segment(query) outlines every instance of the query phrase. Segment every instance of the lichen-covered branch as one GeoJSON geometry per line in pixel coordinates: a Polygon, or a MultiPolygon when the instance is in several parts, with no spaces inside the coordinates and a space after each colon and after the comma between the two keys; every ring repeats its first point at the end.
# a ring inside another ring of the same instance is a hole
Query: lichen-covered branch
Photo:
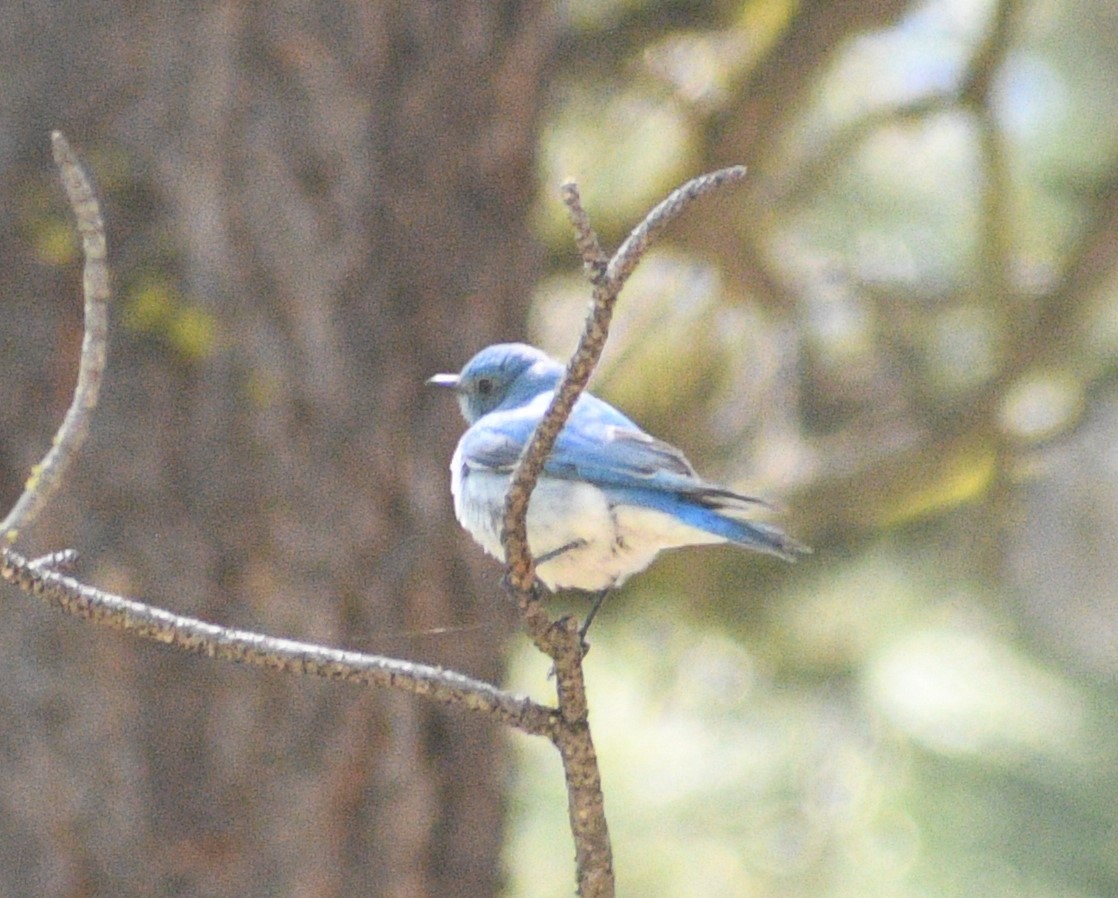
{"type": "Polygon", "coordinates": [[[8,548],[0,562],[0,577],[65,613],[145,639],[210,657],[290,673],[391,688],[484,714],[530,735],[554,736],[558,713],[525,697],[515,696],[494,686],[442,668],[227,628],[184,616],[94,588],[55,570],[58,560],[54,555],[32,561],[8,548]]]}

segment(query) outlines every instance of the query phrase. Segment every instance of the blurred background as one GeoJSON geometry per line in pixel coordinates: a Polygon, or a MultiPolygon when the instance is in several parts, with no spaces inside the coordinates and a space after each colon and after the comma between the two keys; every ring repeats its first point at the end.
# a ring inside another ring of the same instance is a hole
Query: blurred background
{"type": "MultiPolygon", "coordinates": [[[[446,465],[463,425],[453,404],[422,385],[494,340],[530,339],[560,357],[573,349],[588,297],[557,189],[574,176],[604,241],[612,247],[669,189],[701,171],[744,162],[748,181],[695,204],[648,256],[627,287],[593,388],[687,454],[705,476],[777,501],[780,521],[816,551],[794,566],[720,547],[669,554],[610,600],[596,625],[587,673],[621,894],[649,896],[1108,896],[1118,893],[1118,121],[1118,8],[1101,0],[786,2],[211,2],[26,2],[0,5],[0,247],[5,328],[0,343],[0,500],[10,504],[68,404],[81,336],[80,253],[49,156],[48,130],[61,127],[87,161],[104,199],[116,293],[110,363],[93,433],[64,493],[20,546],[30,552],[77,547],[85,580],[215,622],[437,663],[548,698],[547,664],[528,650],[498,585],[500,571],[453,522],[446,465]]],[[[221,666],[68,621],[6,588],[0,658],[0,893],[32,895],[571,895],[575,881],[559,764],[551,747],[411,698],[221,666]]]]}

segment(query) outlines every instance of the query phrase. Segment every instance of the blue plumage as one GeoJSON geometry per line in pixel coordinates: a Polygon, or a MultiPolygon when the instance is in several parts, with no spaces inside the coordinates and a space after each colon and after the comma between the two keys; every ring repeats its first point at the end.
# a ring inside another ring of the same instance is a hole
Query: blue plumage
{"type": "MultiPolygon", "coordinates": [[[[537,575],[550,589],[567,588],[600,591],[620,584],[632,574],[644,569],[662,549],[727,541],[790,560],[807,549],[772,525],[749,519],[751,514],[767,507],[763,501],[703,481],[678,449],[647,434],[618,410],[593,395],[583,393],[560,434],[529,505],[528,542],[537,563],[537,575]]],[[[547,407],[565,369],[540,351],[524,344],[496,344],[481,351],[457,374],[436,375],[429,382],[454,389],[469,427],[459,443],[451,463],[453,496],[457,519],[491,555],[503,560],[500,536],[505,494],[512,468],[547,407]]]]}

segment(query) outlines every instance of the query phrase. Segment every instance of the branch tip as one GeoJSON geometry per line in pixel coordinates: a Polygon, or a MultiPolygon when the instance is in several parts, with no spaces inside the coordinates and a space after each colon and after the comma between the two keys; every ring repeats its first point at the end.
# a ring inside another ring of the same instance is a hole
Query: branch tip
{"type": "Polygon", "coordinates": [[[44,458],[33,469],[18,500],[0,524],[0,538],[8,544],[14,543],[19,533],[33,522],[50,497],[58,488],[66,471],[84,441],[93,409],[96,405],[107,357],[108,304],[110,293],[103,220],[97,198],[79,160],[60,131],[54,129],[51,133],[53,155],[82,239],[83,257],[84,332],[77,382],[71,404],[44,458]]]}

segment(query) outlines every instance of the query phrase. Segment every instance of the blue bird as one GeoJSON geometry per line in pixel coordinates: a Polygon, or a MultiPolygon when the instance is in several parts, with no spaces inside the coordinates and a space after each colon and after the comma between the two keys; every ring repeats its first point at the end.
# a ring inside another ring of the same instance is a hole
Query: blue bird
{"type": "MultiPolygon", "coordinates": [[[[662,549],[728,542],[790,560],[807,549],[775,527],[748,518],[767,503],[702,480],[680,450],[647,434],[618,410],[589,393],[582,394],[560,433],[530,500],[526,531],[538,578],[552,591],[567,588],[603,594],[648,566],[662,549]]],[[[564,375],[564,368],[538,349],[524,344],[494,344],[477,353],[458,374],[437,374],[427,382],[454,390],[469,427],[458,444],[451,462],[451,487],[457,520],[491,556],[504,560],[501,536],[505,497],[513,468],[564,375]]]]}

